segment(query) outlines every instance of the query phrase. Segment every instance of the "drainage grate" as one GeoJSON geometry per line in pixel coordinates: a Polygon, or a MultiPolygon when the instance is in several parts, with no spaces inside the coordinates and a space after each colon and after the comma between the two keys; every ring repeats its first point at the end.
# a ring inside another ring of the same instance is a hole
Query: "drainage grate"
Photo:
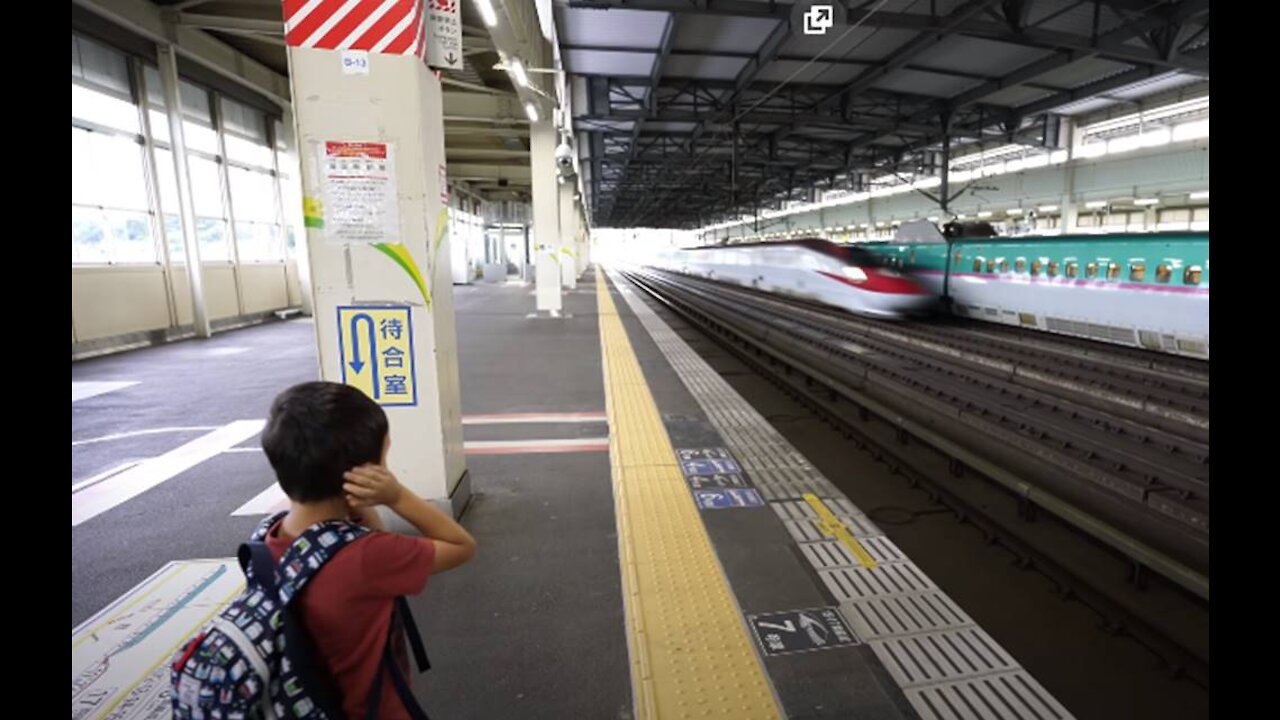
{"type": "Polygon", "coordinates": [[[780,469],[758,469],[750,471],[750,476],[753,482],[765,497],[770,500],[786,500],[800,498],[805,492],[821,496],[828,496],[836,494],[836,488],[827,480],[816,472],[795,468],[782,468],[780,469]]]}
{"type": "Polygon", "coordinates": [[[860,566],[823,570],[819,570],[819,575],[833,595],[842,602],[878,596],[891,596],[938,589],[911,561],[880,565],[870,569],[860,566]]]}
{"type": "Polygon", "coordinates": [[[928,591],[917,594],[870,598],[842,604],[842,611],[859,636],[865,641],[886,639],[892,637],[962,628],[974,623],[949,597],[941,592],[928,591]]]}
{"type": "Polygon", "coordinates": [[[986,720],[990,718],[1029,720],[1064,720],[1073,716],[1049,694],[1045,689],[1023,670],[978,678],[911,689],[905,693],[909,701],[924,720],[986,720]]]}
{"type": "Polygon", "coordinates": [[[968,628],[885,639],[869,643],[894,678],[903,688],[1015,670],[1019,669],[1015,662],[979,627],[968,628]]]}

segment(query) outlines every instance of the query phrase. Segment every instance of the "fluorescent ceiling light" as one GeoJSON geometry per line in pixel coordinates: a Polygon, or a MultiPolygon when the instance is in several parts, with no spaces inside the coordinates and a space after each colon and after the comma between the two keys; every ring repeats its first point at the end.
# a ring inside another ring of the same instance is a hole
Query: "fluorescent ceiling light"
{"type": "Polygon", "coordinates": [[[493,6],[490,0],[475,0],[476,6],[481,15],[483,20],[488,27],[494,27],[497,23],[497,17],[493,6]]]}
{"type": "Polygon", "coordinates": [[[529,82],[525,67],[519,58],[512,58],[509,62],[509,68],[511,73],[515,78],[520,87],[529,87],[529,82]]]}
{"type": "Polygon", "coordinates": [[[539,118],[537,109],[533,102],[530,101],[525,103],[524,107],[530,122],[538,122],[539,118]]]}

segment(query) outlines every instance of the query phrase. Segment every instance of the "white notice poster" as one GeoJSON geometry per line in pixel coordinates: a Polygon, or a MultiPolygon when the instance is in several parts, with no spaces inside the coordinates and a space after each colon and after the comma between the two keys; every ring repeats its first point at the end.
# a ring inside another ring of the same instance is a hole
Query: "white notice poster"
{"type": "Polygon", "coordinates": [[[398,242],[399,236],[393,146],[383,143],[326,141],[323,147],[322,170],[324,181],[325,235],[326,241],[338,243],[365,243],[398,242]]]}

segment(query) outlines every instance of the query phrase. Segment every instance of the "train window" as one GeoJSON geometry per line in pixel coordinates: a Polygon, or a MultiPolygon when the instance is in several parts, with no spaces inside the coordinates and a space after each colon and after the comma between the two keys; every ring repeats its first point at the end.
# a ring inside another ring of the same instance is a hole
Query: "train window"
{"type": "Polygon", "coordinates": [[[1191,265],[1186,268],[1183,276],[1185,284],[1192,285],[1197,285],[1201,283],[1202,273],[1201,267],[1196,265],[1191,265]]]}
{"type": "Polygon", "coordinates": [[[1009,263],[1007,259],[1001,258],[999,262],[999,266],[1000,272],[1004,273],[1009,271],[1009,263]]]}
{"type": "Polygon", "coordinates": [[[1118,279],[1120,272],[1120,266],[1118,262],[1109,262],[1107,269],[1107,279],[1113,280],[1118,279]]]}
{"type": "Polygon", "coordinates": [[[957,263],[957,264],[961,262],[962,258],[962,253],[961,251],[957,251],[954,255],[954,262],[957,263]]]}
{"type": "Polygon", "coordinates": [[[1078,274],[1078,262],[1074,261],[1070,261],[1066,263],[1065,272],[1065,276],[1068,278],[1076,278],[1078,274]]]}
{"type": "Polygon", "coordinates": [[[916,261],[916,250],[912,249],[908,255],[907,262],[910,264],[914,264],[916,261]]]}
{"type": "Polygon", "coordinates": [[[1171,276],[1171,267],[1170,263],[1164,262],[1158,265],[1156,269],[1156,278],[1158,282],[1165,283],[1169,283],[1171,276]]]}
{"type": "Polygon", "coordinates": [[[995,272],[996,261],[994,259],[990,259],[986,261],[986,272],[991,273],[995,272]]]}
{"type": "Polygon", "coordinates": [[[977,273],[982,271],[983,263],[983,258],[979,256],[974,258],[973,265],[973,272],[977,273]]]}
{"type": "Polygon", "coordinates": [[[1094,278],[1097,276],[1099,267],[1097,262],[1091,262],[1086,265],[1086,278],[1094,278]]]}
{"type": "Polygon", "coordinates": [[[1130,273],[1129,277],[1131,281],[1139,282],[1145,280],[1145,263],[1141,262],[1130,262],[1130,273]]]}
{"type": "Polygon", "coordinates": [[[1025,258],[1018,258],[1015,262],[1015,271],[1019,273],[1024,272],[1026,268],[1026,262],[1025,258]]]}
{"type": "Polygon", "coordinates": [[[1047,268],[1047,273],[1049,277],[1057,277],[1059,270],[1059,263],[1056,261],[1049,261],[1047,268]]]}
{"type": "Polygon", "coordinates": [[[1040,274],[1042,263],[1040,259],[1034,259],[1031,264],[1031,276],[1037,276],[1040,274]]]}

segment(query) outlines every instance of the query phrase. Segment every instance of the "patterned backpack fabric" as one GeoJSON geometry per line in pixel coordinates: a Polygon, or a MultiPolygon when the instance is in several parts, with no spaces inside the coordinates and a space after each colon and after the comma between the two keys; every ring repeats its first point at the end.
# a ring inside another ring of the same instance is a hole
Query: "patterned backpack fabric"
{"type": "MultiPolygon", "coordinates": [[[[325,563],[346,546],[371,531],[349,522],[331,521],[316,524],[297,537],[276,565],[265,542],[268,531],[285,513],[267,518],[239,550],[238,559],[246,577],[246,590],[177,653],[171,668],[171,698],[175,720],[342,720],[341,704],[333,682],[326,674],[292,601],[325,563]]],[[[396,598],[392,628],[383,655],[382,669],[374,682],[367,718],[377,719],[383,675],[390,674],[398,695],[414,720],[426,720],[426,716],[414,699],[408,682],[393,657],[392,640],[398,630],[406,629],[420,671],[429,668],[420,638],[404,598],[396,598]]]]}

